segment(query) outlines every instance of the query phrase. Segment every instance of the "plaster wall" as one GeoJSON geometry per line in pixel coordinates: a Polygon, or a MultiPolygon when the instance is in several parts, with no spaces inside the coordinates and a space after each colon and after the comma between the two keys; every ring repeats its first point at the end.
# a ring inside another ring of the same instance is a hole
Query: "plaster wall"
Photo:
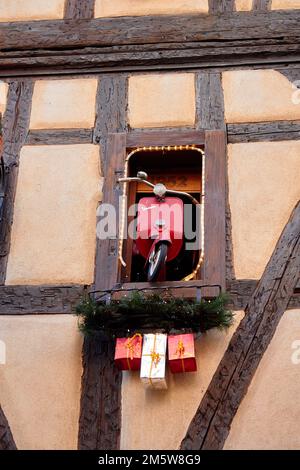
{"type": "Polygon", "coordinates": [[[9,422],[17,447],[22,450],[29,449],[35,450],[56,449],[77,449],[77,442],[81,378],[82,371],[81,360],[82,339],[78,331],[76,318],[70,315],[45,315],[17,316],[5,315],[0,317],[0,340],[6,344],[6,364],[0,364],[0,401],[9,422]]]}
{"type": "Polygon", "coordinates": [[[2,118],[6,108],[7,95],[8,89],[8,84],[4,82],[0,81],[0,114],[2,114],[2,118]]]}
{"type": "Polygon", "coordinates": [[[300,0],[272,0],[271,4],[271,8],[272,10],[281,9],[300,9],[300,0]]]}
{"type": "Polygon", "coordinates": [[[237,12],[238,11],[250,11],[252,10],[253,0],[235,0],[235,4],[237,12]]]}
{"type": "Polygon", "coordinates": [[[95,5],[95,17],[133,16],[163,14],[179,14],[199,12],[204,13],[208,13],[208,0],[167,0],[163,1],[159,0],[143,0],[142,2],[139,0],[96,0],[95,5]]]}
{"type": "Polygon", "coordinates": [[[232,424],[230,433],[225,444],[225,449],[288,450],[300,450],[300,435],[299,431],[300,411],[299,391],[300,387],[300,309],[286,311],[281,320],[273,338],[258,367],[248,391],[237,412],[232,424]]]}
{"type": "Polygon", "coordinates": [[[243,312],[236,312],[235,322],[228,332],[221,331],[214,329],[201,336],[196,342],[196,352],[198,371],[193,373],[179,374],[168,373],[167,379],[168,385],[168,390],[145,390],[139,378],[139,373],[129,372],[123,372],[122,395],[122,416],[121,449],[146,449],[153,450],[157,449],[168,450],[177,449],[185,435],[189,424],[194,415],[233,334],[244,314],[243,312]]]}
{"type": "Polygon", "coordinates": [[[291,82],[282,73],[269,69],[265,70],[249,70],[227,71],[222,73],[222,81],[224,93],[225,116],[226,122],[231,123],[272,121],[281,120],[295,120],[300,119],[300,105],[299,94],[291,82]]]}
{"type": "Polygon", "coordinates": [[[69,128],[93,128],[95,121],[96,95],[98,79],[68,79],[66,80],[39,80],[35,82],[32,103],[30,126],[31,129],[46,129],[69,128]]]}
{"type": "Polygon", "coordinates": [[[300,172],[300,141],[285,141],[281,142],[265,142],[232,144],[228,146],[228,162],[229,198],[232,220],[233,253],[235,274],[237,279],[259,279],[274,249],[278,239],[294,207],[300,198],[299,176],[300,172]]]}
{"type": "Polygon", "coordinates": [[[0,0],[0,22],[28,21],[33,20],[55,19],[59,19],[63,18],[65,0],[0,0]]]}
{"type": "Polygon", "coordinates": [[[13,221],[11,243],[7,269],[6,284],[51,284],[68,283],[89,284],[93,282],[96,235],[96,210],[100,195],[99,154],[99,147],[88,144],[81,145],[33,146],[23,147],[21,152],[13,221]]]}
{"type": "Polygon", "coordinates": [[[129,77],[128,106],[128,119],[129,123],[132,128],[152,127],[160,127],[194,125],[195,121],[195,77],[193,73],[166,73],[162,74],[157,74],[137,75],[129,77]]]}

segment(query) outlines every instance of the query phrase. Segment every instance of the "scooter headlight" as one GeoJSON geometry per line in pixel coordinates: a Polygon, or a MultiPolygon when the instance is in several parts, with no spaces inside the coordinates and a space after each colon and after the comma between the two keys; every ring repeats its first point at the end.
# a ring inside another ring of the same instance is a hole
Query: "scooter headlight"
{"type": "Polygon", "coordinates": [[[156,196],[160,198],[163,198],[165,196],[167,189],[164,184],[160,183],[159,183],[154,186],[153,191],[156,196]]]}

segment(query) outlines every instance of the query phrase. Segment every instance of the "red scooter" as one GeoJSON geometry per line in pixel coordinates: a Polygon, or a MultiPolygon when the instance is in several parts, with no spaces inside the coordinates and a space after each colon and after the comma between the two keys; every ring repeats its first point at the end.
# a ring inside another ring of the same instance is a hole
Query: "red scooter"
{"type": "Polygon", "coordinates": [[[184,205],[182,197],[188,198],[194,204],[200,204],[192,195],[185,192],[168,190],[164,184],[160,183],[155,185],[147,180],[148,176],[146,172],[139,171],[136,177],[119,178],[119,183],[141,182],[149,186],[153,189],[154,196],[147,197],[143,197],[138,201],[137,216],[137,225],[135,245],[134,250],[136,254],[140,254],[146,260],[145,267],[147,274],[148,281],[151,282],[158,280],[164,282],[166,274],[166,263],[176,258],[179,254],[183,246],[184,240],[184,205]]]}

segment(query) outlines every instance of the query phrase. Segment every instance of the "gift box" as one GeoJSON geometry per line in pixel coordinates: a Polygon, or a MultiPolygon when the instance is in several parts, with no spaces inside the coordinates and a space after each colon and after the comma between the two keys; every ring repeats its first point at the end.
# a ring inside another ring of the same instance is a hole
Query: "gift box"
{"type": "Polygon", "coordinates": [[[163,334],[146,334],[144,336],[142,354],[140,377],[145,386],[154,389],[166,389],[167,385],[165,375],[167,336],[163,334]]]}
{"type": "Polygon", "coordinates": [[[194,334],[183,334],[181,335],[170,335],[168,338],[168,361],[170,369],[172,373],[189,372],[193,372],[197,370],[196,360],[195,356],[194,339],[194,334]]]}
{"type": "Polygon", "coordinates": [[[140,369],[141,362],[142,346],[142,334],[136,334],[129,338],[117,338],[116,342],[115,355],[114,359],[117,366],[120,370],[130,370],[134,371],[140,369]]]}

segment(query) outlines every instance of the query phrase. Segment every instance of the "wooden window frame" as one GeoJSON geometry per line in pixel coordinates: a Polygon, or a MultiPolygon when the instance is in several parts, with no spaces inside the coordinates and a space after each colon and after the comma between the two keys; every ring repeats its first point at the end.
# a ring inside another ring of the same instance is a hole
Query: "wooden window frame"
{"type": "MultiPolygon", "coordinates": [[[[128,149],[144,146],[193,145],[204,146],[206,158],[205,171],[205,203],[204,224],[205,252],[201,280],[189,281],[168,281],[155,283],[155,287],[171,289],[172,293],[188,297],[193,297],[196,289],[202,286],[218,286],[225,291],[226,280],[225,275],[225,215],[226,193],[226,132],[219,130],[194,130],[184,131],[176,130],[172,131],[158,130],[156,131],[134,131],[127,133],[116,133],[108,135],[108,152],[109,158],[107,168],[104,169],[103,203],[109,203],[115,205],[118,214],[120,197],[122,193],[122,188],[117,181],[124,171],[125,161],[128,149]]],[[[109,290],[120,289],[123,293],[136,289],[142,290],[153,289],[154,284],[146,282],[121,282],[122,272],[118,257],[118,240],[99,240],[96,272],[103,270],[100,280],[95,287],[100,290],[109,290]]],[[[204,296],[215,296],[217,289],[203,288],[200,293],[204,296]]]]}

